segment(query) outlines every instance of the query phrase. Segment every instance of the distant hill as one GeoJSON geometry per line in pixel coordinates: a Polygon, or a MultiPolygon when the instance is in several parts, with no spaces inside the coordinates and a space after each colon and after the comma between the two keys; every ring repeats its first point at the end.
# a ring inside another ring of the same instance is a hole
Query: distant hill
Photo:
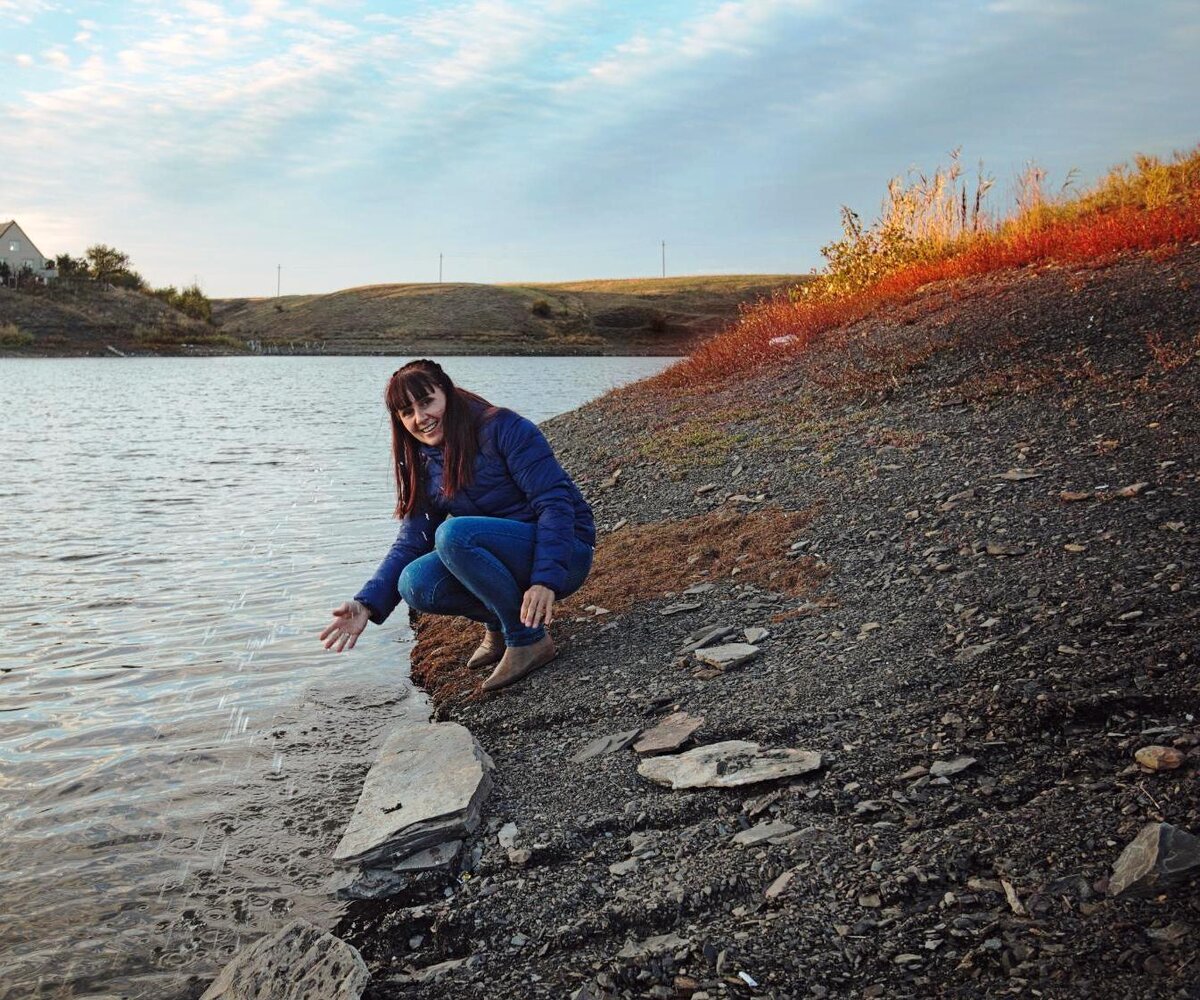
{"type": "Polygon", "coordinates": [[[328,294],[213,300],[214,320],[225,334],[265,352],[353,354],[682,354],[735,318],[739,307],[807,279],[798,275],[737,275],[590,281],[547,284],[394,284],[357,287],[328,294]]]}
{"type": "Polygon", "coordinates": [[[131,290],[90,282],[61,282],[18,290],[0,287],[0,356],[79,356],[109,354],[196,354],[237,353],[246,350],[243,343],[229,339],[211,325],[188,316],[159,299],[131,290]]]}

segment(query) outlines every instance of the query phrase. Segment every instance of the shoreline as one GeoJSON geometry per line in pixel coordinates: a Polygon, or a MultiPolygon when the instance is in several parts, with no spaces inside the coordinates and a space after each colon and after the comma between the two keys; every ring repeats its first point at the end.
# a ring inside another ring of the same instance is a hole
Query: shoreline
{"type": "Polygon", "coordinates": [[[1191,560],[1197,444],[1196,363],[1164,364],[1143,336],[1150,327],[1185,356],[1200,316],[1200,249],[1162,260],[1132,254],[1101,268],[1031,269],[927,289],[915,296],[906,320],[865,320],[863,337],[888,336],[912,347],[882,393],[850,395],[822,376],[842,358],[821,358],[693,396],[616,393],[546,424],[548,437],[595,507],[602,542],[590,584],[563,605],[560,658],[510,690],[479,700],[458,663],[475,638],[454,621],[418,622],[413,674],[439,705],[435,716],[464,723],[496,761],[495,791],[456,871],[426,876],[393,900],[358,905],[338,929],[377,971],[365,997],[921,996],[1105,990],[1123,997],[1189,995],[1196,945],[1168,929],[1197,918],[1186,888],[1151,901],[1105,895],[1114,860],[1143,824],[1163,820],[1200,834],[1200,799],[1194,785],[1198,669],[1187,637],[1198,591],[1191,560]],[[739,789],[666,790],[638,774],[639,755],[627,748],[575,760],[593,738],[649,728],[676,709],[705,720],[688,746],[737,739],[822,753],[816,774],[739,789]],[[768,631],[750,661],[721,671],[680,653],[684,637],[707,624],[768,631]],[[1157,738],[1182,749],[1184,768],[1152,775],[1133,763],[1132,751],[1157,738]],[[785,562],[805,569],[779,588],[785,562]],[[503,823],[518,830],[498,844],[503,823]]]}

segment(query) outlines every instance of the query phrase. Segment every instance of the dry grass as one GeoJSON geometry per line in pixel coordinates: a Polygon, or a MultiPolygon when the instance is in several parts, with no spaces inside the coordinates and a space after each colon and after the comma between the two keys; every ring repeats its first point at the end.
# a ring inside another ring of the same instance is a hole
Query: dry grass
{"type": "MultiPolygon", "coordinates": [[[[1176,156],[1168,163],[1141,156],[1132,168],[1116,168],[1092,190],[1074,197],[1066,190],[1047,196],[1044,173],[1030,166],[1018,188],[1016,211],[1009,217],[993,221],[983,210],[990,181],[980,172],[972,189],[964,180],[955,155],[950,168],[892,181],[880,219],[866,228],[851,211],[844,210],[844,238],[822,249],[830,265],[807,286],[743,309],[736,325],[651,381],[654,388],[697,388],[763,367],[809,356],[818,343],[838,352],[855,346],[848,329],[885,307],[893,309],[926,285],[1035,264],[1098,262],[1122,252],[1144,251],[1162,255],[1183,244],[1200,239],[1200,148],[1176,156]]],[[[923,360],[914,344],[860,345],[884,362],[890,350],[910,350],[889,373],[886,365],[845,366],[846,389],[872,388],[923,360]]],[[[953,346],[950,342],[930,346],[929,352],[953,346]]]]}
{"type": "MultiPolygon", "coordinates": [[[[555,627],[556,637],[568,640],[598,627],[615,615],[632,612],[640,604],[682,590],[695,583],[733,578],[796,597],[804,596],[825,578],[829,570],[809,557],[792,558],[788,547],[812,521],[815,511],[789,512],[771,508],[743,514],[733,510],[719,510],[679,521],[629,527],[599,539],[593,569],[583,589],[557,606],[560,624],[555,627]],[[593,605],[610,612],[598,617],[583,609],[593,605]]],[[[412,675],[439,702],[474,691],[484,676],[467,670],[464,662],[480,638],[480,626],[464,619],[424,616],[412,658],[412,675]]]]}
{"type": "Polygon", "coordinates": [[[0,346],[8,347],[27,346],[33,343],[34,339],[32,334],[21,329],[15,323],[2,323],[0,327],[0,346]]]}

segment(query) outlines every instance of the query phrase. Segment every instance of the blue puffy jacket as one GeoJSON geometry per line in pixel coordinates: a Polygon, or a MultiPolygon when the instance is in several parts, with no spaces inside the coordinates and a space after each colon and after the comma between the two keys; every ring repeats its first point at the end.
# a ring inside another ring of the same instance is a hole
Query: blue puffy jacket
{"type": "Polygon", "coordinates": [[[440,448],[420,445],[428,502],[401,521],[398,537],[374,575],[355,597],[370,609],[372,621],[378,624],[385,620],[400,602],[398,587],[400,575],[411,561],[433,550],[435,530],[448,515],[490,516],[537,524],[535,550],[530,585],[541,584],[558,593],[563,589],[574,538],[594,546],[595,530],[592,512],[576,485],[560,466],[543,434],[532,422],[510,410],[498,408],[482,416],[473,483],[450,498],[442,495],[443,453],[440,448]]]}

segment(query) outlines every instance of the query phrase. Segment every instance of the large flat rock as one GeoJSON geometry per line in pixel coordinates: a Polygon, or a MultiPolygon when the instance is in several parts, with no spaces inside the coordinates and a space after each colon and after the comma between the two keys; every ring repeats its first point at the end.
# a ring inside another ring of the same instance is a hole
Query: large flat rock
{"type": "Polygon", "coordinates": [[[732,740],[698,747],[683,754],[654,757],[643,761],[638,767],[639,774],[657,783],[676,789],[700,787],[732,787],[799,775],[819,769],[822,765],[822,755],[817,752],[789,748],[762,750],[758,743],[732,740]]]}
{"type": "Polygon", "coordinates": [[[369,971],[359,953],[353,946],[305,921],[296,920],[239,952],[204,993],[201,1000],[307,1000],[314,997],[323,1000],[358,1000],[369,979],[369,971]]]}
{"type": "Polygon", "coordinates": [[[1145,895],[1154,893],[1187,880],[1200,872],[1200,838],[1170,824],[1152,822],[1143,826],[1136,837],[1125,848],[1114,864],[1114,872],[1108,887],[1109,895],[1145,895]]]}
{"type": "Polygon", "coordinates": [[[380,867],[448,841],[465,837],[478,826],[482,805],[491,789],[492,762],[467,729],[455,723],[429,723],[403,727],[387,738],[365,781],[359,801],[333,857],[335,861],[349,865],[380,867]]]}

